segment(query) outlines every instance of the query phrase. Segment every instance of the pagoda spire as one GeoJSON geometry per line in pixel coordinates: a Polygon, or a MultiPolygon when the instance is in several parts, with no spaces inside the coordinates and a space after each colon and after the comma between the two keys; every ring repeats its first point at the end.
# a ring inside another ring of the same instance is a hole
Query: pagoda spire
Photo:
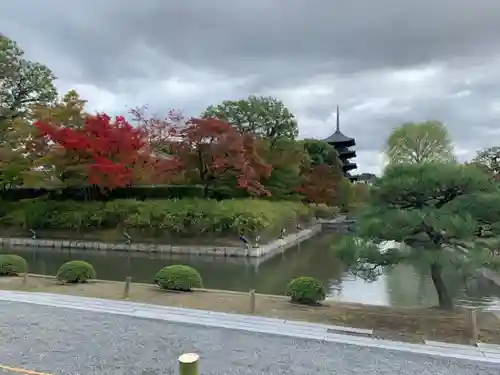
{"type": "Polygon", "coordinates": [[[336,112],[336,132],[340,132],[340,127],[339,110],[339,105],[337,105],[336,112]]]}

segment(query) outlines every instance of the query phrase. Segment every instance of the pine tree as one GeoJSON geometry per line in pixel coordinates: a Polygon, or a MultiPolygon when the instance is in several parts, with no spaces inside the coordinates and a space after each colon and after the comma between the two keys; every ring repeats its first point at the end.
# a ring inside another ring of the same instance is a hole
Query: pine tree
{"type": "Polygon", "coordinates": [[[375,278],[381,274],[382,267],[395,265],[413,258],[427,262],[441,308],[449,309],[453,307],[453,300],[443,278],[443,267],[450,263],[456,267],[457,272],[464,272],[470,275],[481,267],[497,267],[498,263],[491,258],[491,250],[500,247],[500,192],[485,172],[473,165],[445,164],[428,163],[430,164],[405,164],[388,167],[383,176],[374,186],[370,199],[370,204],[358,218],[358,238],[346,238],[338,250],[340,256],[359,275],[369,278],[375,278]],[[412,250],[391,249],[381,252],[378,245],[385,241],[395,241],[409,245],[412,250]]]}

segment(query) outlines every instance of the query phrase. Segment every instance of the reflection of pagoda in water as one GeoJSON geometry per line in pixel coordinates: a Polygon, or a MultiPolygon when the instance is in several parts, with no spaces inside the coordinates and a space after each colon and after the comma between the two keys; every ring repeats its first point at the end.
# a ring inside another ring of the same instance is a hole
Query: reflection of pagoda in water
{"type": "Polygon", "coordinates": [[[356,145],[355,139],[346,136],[340,132],[339,111],[339,106],[337,106],[336,121],[336,130],[331,136],[324,140],[326,142],[334,147],[339,154],[339,158],[342,164],[342,168],[344,175],[352,181],[355,181],[357,177],[350,175],[350,171],[357,168],[357,164],[348,160],[356,157],[356,152],[352,147],[356,145]]]}

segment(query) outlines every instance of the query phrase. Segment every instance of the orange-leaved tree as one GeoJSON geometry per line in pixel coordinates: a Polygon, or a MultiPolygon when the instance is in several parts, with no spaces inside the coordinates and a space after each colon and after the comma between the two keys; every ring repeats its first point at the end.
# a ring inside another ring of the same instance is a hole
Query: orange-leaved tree
{"type": "Polygon", "coordinates": [[[261,179],[270,175],[272,167],[264,162],[258,153],[254,137],[246,133],[242,133],[226,122],[222,120],[211,118],[203,119],[193,118],[185,122],[183,128],[175,127],[171,128],[172,139],[170,146],[174,154],[178,156],[182,163],[184,169],[196,170],[199,182],[203,185],[205,196],[209,195],[210,190],[219,179],[232,173],[236,178],[238,187],[245,190],[253,195],[268,195],[269,193],[261,183],[261,179]]]}

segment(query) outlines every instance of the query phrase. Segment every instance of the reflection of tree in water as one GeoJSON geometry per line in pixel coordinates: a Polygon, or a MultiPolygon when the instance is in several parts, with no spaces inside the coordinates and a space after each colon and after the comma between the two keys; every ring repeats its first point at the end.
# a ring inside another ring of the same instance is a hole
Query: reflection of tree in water
{"type": "Polygon", "coordinates": [[[255,280],[257,287],[262,293],[279,294],[283,294],[287,284],[292,278],[300,276],[311,276],[316,278],[322,282],[328,289],[331,285],[336,294],[340,288],[341,279],[344,271],[342,266],[331,249],[332,242],[338,241],[339,235],[323,234],[304,242],[298,247],[288,250],[283,257],[279,255],[267,261],[260,266],[260,271],[259,278],[255,280]]]}
{"type": "MultiPolygon", "coordinates": [[[[415,263],[413,264],[400,264],[387,272],[387,291],[392,306],[433,306],[437,305],[437,298],[427,266],[423,263],[415,263]]],[[[482,277],[472,277],[464,278],[462,273],[455,268],[451,263],[443,269],[443,276],[451,294],[456,300],[458,305],[482,305],[489,303],[492,299],[496,299],[500,298],[500,288],[489,281],[482,277]]]]}
{"type": "Polygon", "coordinates": [[[490,280],[486,278],[479,274],[476,278],[466,278],[464,285],[464,297],[466,296],[468,300],[461,299],[460,303],[470,305],[471,303],[480,304],[489,304],[496,301],[497,305],[500,300],[500,287],[490,280]]]}
{"type": "Polygon", "coordinates": [[[425,274],[421,269],[410,264],[400,264],[387,271],[387,292],[391,306],[406,307],[431,306],[437,304],[437,298],[431,281],[429,275],[425,274]]]}

